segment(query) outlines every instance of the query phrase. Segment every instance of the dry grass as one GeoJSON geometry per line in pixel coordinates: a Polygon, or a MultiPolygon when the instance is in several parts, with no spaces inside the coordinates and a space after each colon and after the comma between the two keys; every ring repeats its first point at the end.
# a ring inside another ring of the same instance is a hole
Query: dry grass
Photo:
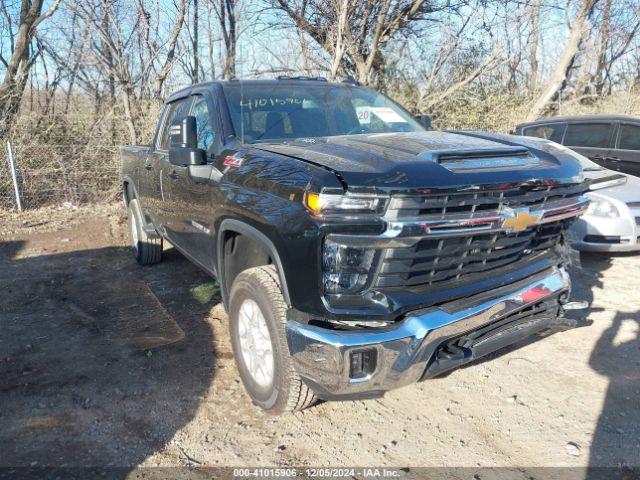
{"type": "MultiPolygon", "coordinates": [[[[530,98],[504,91],[492,89],[476,89],[460,93],[433,107],[426,113],[431,114],[434,128],[443,129],[485,130],[508,133],[518,124],[525,121],[532,102],[530,98]]],[[[612,114],[622,114],[640,116],[640,89],[616,92],[610,96],[596,98],[586,97],[553,105],[548,116],[567,115],[612,114]]],[[[415,91],[398,89],[391,93],[393,97],[411,111],[421,110],[415,102],[416,95],[415,91]]]]}
{"type": "MultiPolygon", "coordinates": [[[[50,104],[47,115],[38,114],[38,105],[26,105],[10,135],[17,160],[24,208],[37,208],[48,205],[60,205],[67,201],[75,205],[112,201],[120,192],[119,176],[120,162],[119,146],[130,143],[123,116],[117,105],[105,106],[98,110],[84,98],[79,97],[74,99],[66,113],[61,104],[50,104]]],[[[477,87],[460,93],[433,107],[429,111],[435,128],[508,132],[526,119],[531,99],[501,90],[477,87]]],[[[599,98],[583,98],[554,105],[554,115],[613,114],[640,115],[640,90],[617,92],[610,96],[599,98]]],[[[136,123],[139,134],[139,143],[151,143],[161,106],[155,103],[145,103],[136,107],[136,123]]],[[[15,205],[12,183],[7,165],[6,150],[3,145],[0,149],[0,210],[14,209],[15,205]]],[[[411,111],[418,111],[416,91],[411,86],[398,83],[390,88],[390,95],[411,111]]]]}

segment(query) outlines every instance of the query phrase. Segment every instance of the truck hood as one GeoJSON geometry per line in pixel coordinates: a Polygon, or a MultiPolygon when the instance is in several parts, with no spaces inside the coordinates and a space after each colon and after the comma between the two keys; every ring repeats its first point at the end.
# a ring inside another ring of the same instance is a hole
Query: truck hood
{"type": "Polygon", "coordinates": [[[349,188],[362,187],[366,189],[397,190],[433,188],[458,188],[471,185],[494,184],[542,180],[563,183],[574,183],[580,180],[580,166],[574,158],[548,145],[529,145],[518,140],[522,137],[504,135],[499,138],[483,138],[450,132],[430,131],[426,132],[352,135],[301,139],[284,143],[264,143],[251,145],[258,149],[284,155],[321,166],[334,172],[349,188]],[[501,157],[500,152],[508,156],[511,151],[521,156],[527,149],[529,154],[529,160],[518,163],[512,156],[512,162],[501,157]],[[441,161],[445,157],[459,156],[457,161],[441,161]]]}

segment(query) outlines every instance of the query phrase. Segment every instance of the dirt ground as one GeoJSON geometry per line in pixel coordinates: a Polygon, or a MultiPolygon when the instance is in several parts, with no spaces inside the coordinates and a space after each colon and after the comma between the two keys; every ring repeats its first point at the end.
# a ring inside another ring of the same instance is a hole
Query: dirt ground
{"type": "Polygon", "coordinates": [[[121,205],[77,209],[52,208],[34,213],[0,214],[0,466],[250,466],[263,465],[364,466],[520,466],[517,478],[529,478],[526,468],[541,466],[581,466],[640,467],[640,255],[582,255],[582,267],[573,269],[574,298],[593,302],[586,315],[593,325],[554,335],[496,355],[443,377],[388,393],[383,399],[321,404],[301,413],[272,418],[252,405],[242,388],[232,356],[226,317],[215,282],[170,248],[160,265],[139,268],[129,253],[125,219],[121,205]]]}

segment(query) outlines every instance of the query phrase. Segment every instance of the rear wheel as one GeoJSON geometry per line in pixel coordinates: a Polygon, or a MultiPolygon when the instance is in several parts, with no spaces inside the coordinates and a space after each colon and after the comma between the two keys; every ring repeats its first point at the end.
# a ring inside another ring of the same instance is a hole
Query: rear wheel
{"type": "Polygon", "coordinates": [[[240,375],[246,390],[254,403],[271,413],[278,414],[288,411],[301,410],[315,403],[316,397],[296,373],[289,353],[285,330],[287,307],[281,292],[278,274],[273,264],[249,269],[239,274],[231,286],[229,314],[232,346],[240,375]]]}
{"type": "Polygon", "coordinates": [[[134,256],[137,262],[142,265],[148,265],[160,262],[162,256],[163,242],[160,236],[154,237],[147,234],[143,227],[144,225],[141,207],[137,199],[133,199],[129,202],[128,209],[128,222],[132,248],[134,256]]]}

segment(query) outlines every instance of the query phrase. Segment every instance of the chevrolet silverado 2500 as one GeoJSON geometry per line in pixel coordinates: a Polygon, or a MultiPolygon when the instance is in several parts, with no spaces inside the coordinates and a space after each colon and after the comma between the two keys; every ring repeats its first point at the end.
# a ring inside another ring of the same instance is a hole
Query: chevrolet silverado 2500
{"type": "Polygon", "coordinates": [[[161,261],[164,240],[219,281],[222,300],[229,314],[232,347],[242,381],[253,402],[274,413],[304,408],[318,399],[369,398],[404,385],[431,378],[532,335],[576,326],[562,314],[569,295],[567,227],[587,206],[580,165],[572,156],[550,144],[520,143],[517,136],[495,139],[429,130],[389,98],[359,85],[299,77],[270,80],[209,82],[178,91],[167,100],[151,145],[123,147],[123,186],[135,259],[142,265],[161,261]]]}

